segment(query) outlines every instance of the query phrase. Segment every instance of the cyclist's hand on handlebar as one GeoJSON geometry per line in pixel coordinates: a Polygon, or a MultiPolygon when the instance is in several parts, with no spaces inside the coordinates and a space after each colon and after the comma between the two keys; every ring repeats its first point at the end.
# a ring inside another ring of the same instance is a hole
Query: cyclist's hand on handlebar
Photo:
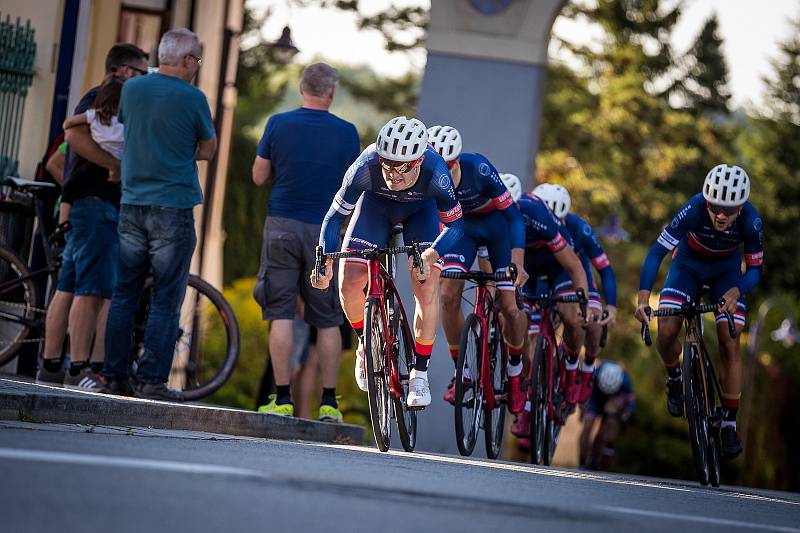
{"type": "Polygon", "coordinates": [[[606,308],[607,314],[606,318],[600,320],[600,326],[606,326],[612,327],[616,324],[617,309],[614,305],[607,305],[606,308]]]}
{"type": "Polygon", "coordinates": [[[318,289],[324,290],[327,289],[333,276],[333,259],[326,259],[326,265],[325,274],[324,274],[318,278],[317,275],[316,269],[312,269],[310,277],[312,286],[318,289]]]}
{"type": "Polygon", "coordinates": [[[647,311],[650,307],[649,308],[650,291],[640,290],[638,294],[638,305],[635,314],[636,319],[641,323],[645,323],[649,322],[650,317],[647,311]]]}
{"type": "Polygon", "coordinates": [[[723,294],[722,298],[725,304],[720,306],[720,311],[729,313],[734,314],[737,310],[738,305],[738,301],[741,295],[738,287],[733,287],[723,294]]]}
{"type": "Polygon", "coordinates": [[[438,261],[440,257],[437,251],[430,246],[421,253],[422,265],[422,274],[418,270],[414,272],[418,281],[426,281],[430,276],[432,265],[438,261]]]}
{"type": "Polygon", "coordinates": [[[601,322],[602,314],[602,309],[592,306],[587,306],[588,319],[588,323],[592,324],[601,322]]]}
{"type": "Polygon", "coordinates": [[[524,268],[521,263],[512,263],[516,266],[517,274],[516,279],[514,283],[516,287],[523,287],[529,278],[528,274],[524,268]]]}

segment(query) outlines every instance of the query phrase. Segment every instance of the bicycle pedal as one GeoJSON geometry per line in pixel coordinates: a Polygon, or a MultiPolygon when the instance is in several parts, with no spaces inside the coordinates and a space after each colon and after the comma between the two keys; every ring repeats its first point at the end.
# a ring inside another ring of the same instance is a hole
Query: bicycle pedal
{"type": "Polygon", "coordinates": [[[407,406],[407,410],[416,412],[426,410],[424,409],[428,406],[407,406]]]}

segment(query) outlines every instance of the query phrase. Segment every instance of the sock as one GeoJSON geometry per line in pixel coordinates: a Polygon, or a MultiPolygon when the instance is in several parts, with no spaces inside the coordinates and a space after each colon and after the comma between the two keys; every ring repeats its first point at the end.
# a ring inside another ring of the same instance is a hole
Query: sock
{"type": "Polygon", "coordinates": [[[276,405],[292,404],[291,397],[291,390],[290,392],[291,384],[285,385],[276,385],[276,394],[277,392],[276,401],[276,405]]]}
{"type": "Polygon", "coordinates": [[[675,362],[675,365],[671,366],[666,366],[666,368],[669,378],[673,380],[677,380],[681,378],[682,372],[679,364],[675,362]]]}
{"type": "Polygon", "coordinates": [[[594,357],[589,364],[585,358],[581,370],[583,371],[581,372],[589,373],[593,373],[593,372],[595,368],[594,361],[594,357]]]}
{"type": "Polygon", "coordinates": [[[736,430],[736,421],[740,400],[741,394],[732,395],[722,392],[722,427],[732,427],[736,430]]]}
{"type": "Polygon", "coordinates": [[[418,338],[415,341],[415,353],[416,355],[414,367],[418,372],[427,372],[428,367],[433,345],[434,339],[429,340],[418,338]]]}
{"type": "Polygon", "coordinates": [[[522,355],[524,347],[524,340],[521,344],[515,346],[506,341],[506,344],[509,355],[509,368],[513,366],[514,367],[521,365],[522,361],[522,355]]]}
{"type": "Polygon", "coordinates": [[[90,366],[93,373],[98,374],[100,373],[103,367],[104,362],[90,362],[90,366]]]}
{"type": "Polygon", "coordinates": [[[359,338],[359,339],[363,339],[364,327],[364,321],[365,320],[361,319],[359,321],[355,322],[351,322],[351,326],[354,330],[359,338]]]}
{"type": "Polygon", "coordinates": [[[70,366],[69,373],[70,376],[76,376],[85,368],[89,366],[89,364],[87,361],[79,362],[72,361],[70,366]]]}
{"type": "Polygon", "coordinates": [[[335,387],[331,388],[323,388],[321,403],[321,405],[327,405],[338,409],[338,403],[336,397],[336,391],[335,387]]]}
{"type": "Polygon", "coordinates": [[[460,346],[457,344],[448,344],[448,347],[454,366],[457,362],[458,354],[460,346]]]}
{"type": "Polygon", "coordinates": [[[523,364],[521,361],[516,365],[512,365],[510,360],[507,364],[507,375],[510,377],[514,377],[518,376],[522,373],[523,369],[523,364]]]}
{"type": "Polygon", "coordinates": [[[524,408],[525,411],[530,412],[531,410],[531,403],[529,399],[528,401],[526,401],[524,408]]]}
{"type": "Polygon", "coordinates": [[[566,361],[565,367],[567,371],[577,370],[578,366],[579,358],[579,352],[574,352],[565,347],[566,361]]]}
{"type": "Polygon", "coordinates": [[[62,367],[62,363],[60,358],[56,358],[50,359],[45,358],[43,361],[43,368],[49,372],[58,372],[62,367]]]}

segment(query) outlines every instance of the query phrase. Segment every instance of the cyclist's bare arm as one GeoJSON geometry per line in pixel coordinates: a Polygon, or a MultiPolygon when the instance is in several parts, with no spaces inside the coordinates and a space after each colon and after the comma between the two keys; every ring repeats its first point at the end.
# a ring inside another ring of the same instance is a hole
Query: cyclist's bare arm
{"type": "Polygon", "coordinates": [[[553,255],[559,263],[567,272],[575,288],[579,288],[583,290],[585,295],[589,294],[588,282],[586,273],[580,260],[572,248],[566,246],[553,255]]]}
{"type": "Polygon", "coordinates": [[[252,168],[252,180],[255,185],[260,186],[270,180],[272,176],[272,169],[271,160],[256,156],[252,168]]]}
{"type": "Polygon", "coordinates": [[[48,173],[57,181],[59,185],[63,186],[64,178],[64,171],[66,155],[57,149],[48,160],[45,167],[48,173]]]}

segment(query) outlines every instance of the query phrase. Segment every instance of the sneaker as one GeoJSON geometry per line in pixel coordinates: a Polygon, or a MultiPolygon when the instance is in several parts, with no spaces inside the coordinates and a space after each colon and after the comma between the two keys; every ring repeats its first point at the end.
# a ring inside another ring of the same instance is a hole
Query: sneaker
{"type": "Polygon", "coordinates": [[[508,378],[508,410],[513,414],[520,414],[524,409],[526,400],[526,396],[521,387],[522,379],[522,375],[519,375],[508,378]]]}
{"type": "Polygon", "coordinates": [[[587,402],[591,398],[593,385],[593,379],[594,369],[588,372],[584,371],[580,371],[580,384],[578,398],[578,403],[582,404],[587,402]]]}
{"type": "Polygon", "coordinates": [[[64,384],[65,386],[79,390],[91,392],[104,392],[107,387],[107,383],[102,379],[96,376],[89,366],[81,369],[77,375],[71,375],[71,373],[67,372],[64,377],[64,384]]]}
{"type": "Polygon", "coordinates": [[[431,398],[429,386],[426,375],[421,377],[415,369],[410,372],[409,393],[407,399],[407,405],[411,408],[424,408],[431,404],[431,398]]]}
{"type": "Polygon", "coordinates": [[[37,371],[35,381],[38,384],[55,384],[60,385],[64,383],[65,373],[63,366],[57,371],[49,371],[42,365],[37,371]]]}
{"type": "Polygon", "coordinates": [[[515,420],[512,424],[511,429],[512,434],[519,438],[530,437],[530,412],[524,410],[516,416],[515,420]]]}
{"type": "Polygon", "coordinates": [[[667,409],[670,415],[674,417],[682,417],[684,413],[684,402],[682,378],[679,377],[674,379],[668,378],[666,383],[667,393],[667,409]]]}
{"type": "Polygon", "coordinates": [[[741,443],[740,437],[734,426],[727,426],[722,428],[720,433],[721,437],[722,458],[725,460],[732,460],[742,453],[743,449],[741,443]]]}
{"type": "Polygon", "coordinates": [[[112,378],[105,378],[106,382],[106,389],[101,391],[110,394],[131,397],[135,395],[135,390],[130,381],[126,379],[124,380],[112,378]]]}
{"type": "Polygon", "coordinates": [[[319,411],[318,420],[323,422],[342,423],[343,421],[343,417],[341,411],[336,407],[324,404],[320,406],[319,411]]]}
{"type": "Polygon", "coordinates": [[[517,444],[520,451],[527,452],[531,451],[530,450],[530,438],[528,437],[519,437],[517,440],[517,444]]]}
{"type": "Polygon", "coordinates": [[[358,388],[363,391],[367,391],[368,387],[366,374],[365,355],[365,349],[362,341],[360,338],[356,352],[355,373],[355,378],[358,388]]]}
{"type": "Polygon", "coordinates": [[[565,392],[566,402],[573,405],[578,403],[580,392],[580,384],[578,380],[578,368],[566,371],[566,383],[565,392]]]}
{"type": "MultiPolygon", "coordinates": [[[[286,416],[294,416],[294,407],[293,403],[279,404],[276,403],[277,395],[272,393],[268,398],[269,402],[265,405],[258,407],[257,412],[286,416]]],[[[323,412],[321,408],[319,412],[323,412]]]]}
{"type": "Polygon", "coordinates": [[[185,399],[181,391],[167,387],[166,383],[151,384],[145,383],[141,383],[134,392],[136,397],[141,398],[155,400],[161,400],[181,403],[185,401],[185,399]]]}

